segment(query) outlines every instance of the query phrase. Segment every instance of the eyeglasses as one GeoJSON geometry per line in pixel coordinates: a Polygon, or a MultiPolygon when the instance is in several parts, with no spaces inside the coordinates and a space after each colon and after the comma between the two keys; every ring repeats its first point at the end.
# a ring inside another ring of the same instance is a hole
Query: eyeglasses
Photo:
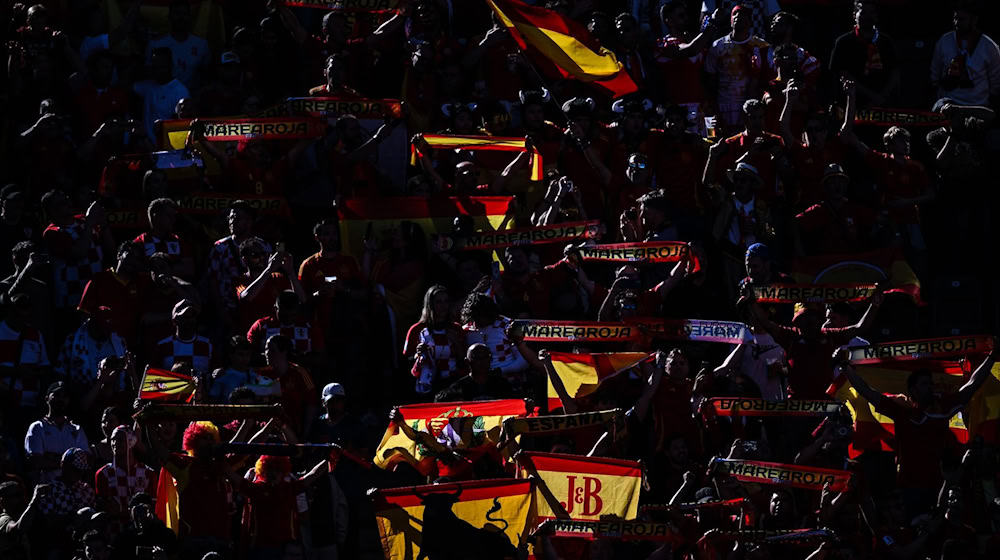
{"type": "Polygon", "coordinates": [[[629,167],[635,169],[646,169],[647,165],[646,162],[639,160],[633,160],[628,163],[629,167]]]}

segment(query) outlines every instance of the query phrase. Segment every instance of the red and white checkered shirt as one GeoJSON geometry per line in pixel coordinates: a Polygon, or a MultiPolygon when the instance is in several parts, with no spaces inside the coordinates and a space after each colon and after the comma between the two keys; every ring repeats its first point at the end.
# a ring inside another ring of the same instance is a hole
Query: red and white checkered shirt
{"type": "Polygon", "coordinates": [[[96,507],[96,496],[93,488],[82,481],[78,481],[69,486],[61,480],[56,480],[51,483],[50,495],[41,502],[41,512],[45,515],[54,515],[58,516],[74,514],[83,507],[96,507]]]}
{"type": "Polygon", "coordinates": [[[298,320],[293,325],[281,325],[277,317],[268,316],[259,319],[251,326],[247,333],[247,339],[262,351],[267,340],[272,336],[280,334],[285,336],[292,340],[295,352],[301,355],[316,350],[321,350],[323,346],[322,337],[317,335],[316,331],[309,322],[298,320]]]}
{"type": "Polygon", "coordinates": [[[129,499],[138,492],[144,492],[152,496],[156,496],[157,475],[152,469],[137,461],[129,471],[112,463],[108,463],[99,469],[95,475],[95,487],[97,496],[107,501],[113,512],[127,512],[129,499]]]}
{"type": "Polygon", "coordinates": [[[173,234],[168,238],[164,239],[160,239],[150,232],[145,232],[135,238],[133,241],[143,246],[145,255],[148,257],[156,253],[163,253],[175,259],[179,258],[186,253],[185,248],[177,235],[173,234]]]}
{"type": "Polygon", "coordinates": [[[505,373],[524,370],[528,365],[527,363],[513,343],[506,335],[506,330],[512,321],[508,317],[500,316],[492,325],[479,329],[472,323],[464,325],[463,329],[466,333],[468,345],[479,343],[484,344],[489,348],[492,354],[492,360],[491,367],[500,369],[505,373]]]}
{"type": "Polygon", "coordinates": [[[83,234],[86,223],[83,219],[77,219],[71,226],[49,225],[43,233],[43,239],[50,254],[53,272],[53,307],[61,309],[70,307],[74,308],[78,305],[85,286],[93,276],[102,270],[103,253],[99,245],[95,243],[93,234],[86,254],[83,258],[77,259],[73,258],[70,253],[71,248],[83,234]]]}
{"type": "Polygon", "coordinates": [[[454,348],[448,335],[450,329],[462,334],[457,324],[449,324],[446,328],[432,329],[421,322],[413,325],[406,339],[410,339],[412,331],[419,329],[417,333],[417,342],[425,345],[428,349],[426,357],[418,357],[411,372],[416,377],[420,377],[421,373],[420,365],[428,358],[433,359],[433,363],[438,379],[447,379],[456,378],[465,372],[464,356],[460,348],[454,348]]]}
{"type": "Polygon", "coordinates": [[[206,337],[198,335],[191,339],[186,341],[179,339],[175,335],[163,339],[157,343],[151,363],[166,369],[171,369],[176,362],[188,363],[196,372],[206,373],[211,371],[213,351],[211,342],[206,337]]]}
{"type": "MultiPolygon", "coordinates": [[[[0,367],[16,367],[20,365],[43,366],[50,365],[46,350],[44,338],[38,330],[28,327],[19,332],[10,327],[7,322],[3,320],[0,324],[0,367]]],[[[13,387],[8,399],[11,406],[33,407],[37,405],[39,401],[40,382],[37,377],[32,376],[27,378],[18,378],[13,380],[13,387]]],[[[0,382],[0,387],[10,388],[11,377],[4,377],[0,382]]]]}

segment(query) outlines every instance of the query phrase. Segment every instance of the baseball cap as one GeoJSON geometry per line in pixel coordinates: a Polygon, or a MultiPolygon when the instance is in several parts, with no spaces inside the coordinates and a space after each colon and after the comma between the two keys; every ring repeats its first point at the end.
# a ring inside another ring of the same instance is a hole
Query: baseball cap
{"type": "Polygon", "coordinates": [[[221,54],[220,64],[224,64],[233,63],[238,64],[241,62],[240,58],[238,54],[232,51],[227,51],[221,54]]]}
{"type": "Polygon", "coordinates": [[[346,395],[345,391],[342,385],[338,383],[330,383],[325,385],[322,391],[322,402],[325,403],[334,397],[345,397],[346,395]]]}
{"type": "Polygon", "coordinates": [[[89,457],[86,451],[77,447],[66,449],[61,458],[61,465],[65,466],[69,465],[78,470],[85,471],[89,466],[89,457]]]}
{"type": "Polygon", "coordinates": [[[754,243],[747,248],[745,256],[748,257],[758,257],[764,260],[771,260],[771,252],[769,247],[763,243],[754,243]]]}

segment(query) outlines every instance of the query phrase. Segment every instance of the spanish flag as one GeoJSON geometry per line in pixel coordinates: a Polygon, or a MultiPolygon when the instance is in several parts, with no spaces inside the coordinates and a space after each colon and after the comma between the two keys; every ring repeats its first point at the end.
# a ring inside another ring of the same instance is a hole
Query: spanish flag
{"type": "Polygon", "coordinates": [[[896,249],[883,249],[864,253],[845,255],[823,255],[799,258],[792,261],[792,275],[799,284],[814,284],[887,283],[889,287],[887,293],[899,292],[910,295],[918,305],[922,304],[920,297],[920,282],[900,251],[896,249]]]}
{"type": "MultiPolygon", "coordinates": [[[[525,138],[464,135],[423,134],[422,138],[433,148],[475,151],[476,150],[526,152],[527,147],[525,138]]],[[[536,181],[542,180],[543,159],[537,148],[531,148],[531,180],[536,181]]],[[[417,158],[425,156],[411,144],[410,165],[417,165],[417,158]]]]}
{"type": "Polygon", "coordinates": [[[544,73],[557,78],[570,78],[596,85],[616,98],[637,91],[637,86],[611,51],[598,45],[583,25],[551,10],[530,6],[518,0],[486,0],[521,50],[527,52],[544,73]]]}
{"type": "Polygon", "coordinates": [[[490,551],[489,558],[518,559],[518,549],[525,545],[530,531],[535,525],[532,488],[532,483],[526,480],[496,479],[380,490],[373,495],[376,519],[386,560],[408,560],[420,558],[449,558],[466,555],[480,557],[472,553],[476,550],[490,551]]]}
{"type": "MultiPolygon", "coordinates": [[[[897,395],[906,393],[906,382],[910,373],[917,368],[926,368],[932,371],[932,380],[935,393],[952,394],[965,383],[966,362],[925,360],[893,363],[891,367],[862,366],[857,368],[858,374],[875,390],[887,395],[897,395]]],[[[854,420],[855,435],[849,451],[853,458],[865,450],[882,449],[888,451],[893,451],[894,424],[892,419],[876,412],[869,402],[856,391],[845,376],[839,376],[827,391],[833,398],[846,404],[854,420]]],[[[952,431],[961,443],[968,441],[968,431],[960,415],[956,414],[949,422],[952,431]]]]}
{"type": "Polygon", "coordinates": [[[982,436],[985,443],[993,445],[1000,443],[1000,362],[992,366],[991,375],[973,397],[965,411],[970,437],[982,436]]]}
{"type": "Polygon", "coordinates": [[[628,521],[637,517],[642,477],[641,465],[635,461],[565,454],[522,452],[515,456],[519,466],[519,478],[526,478],[535,474],[539,479],[535,489],[539,523],[554,518],[599,521],[603,515],[612,515],[628,521]]]}
{"type": "Polygon", "coordinates": [[[176,482],[172,476],[166,469],[161,467],[158,480],[155,515],[169,528],[176,534],[179,532],[179,501],[176,486],[176,482]]]}
{"type": "Polygon", "coordinates": [[[451,232],[454,218],[459,215],[468,215],[474,219],[474,229],[482,231],[497,230],[510,208],[513,197],[505,196],[465,196],[461,197],[416,197],[362,198],[346,199],[338,208],[343,253],[360,257],[364,251],[364,240],[370,223],[372,236],[377,240],[387,238],[391,229],[398,228],[402,221],[414,222],[422,228],[425,235],[451,232]]]}
{"type": "MultiPolygon", "coordinates": [[[[508,418],[527,416],[525,401],[519,399],[470,402],[428,403],[398,407],[405,423],[415,431],[429,433],[437,440],[453,448],[476,448],[488,443],[498,443],[502,424],[508,418]]],[[[411,439],[394,423],[390,423],[375,454],[374,465],[390,471],[399,462],[408,463],[425,475],[430,474],[435,466],[435,456],[421,444],[411,439]]]]}
{"type": "MultiPolygon", "coordinates": [[[[603,381],[631,368],[651,357],[648,353],[636,352],[580,354],[560,352],[550,352],[551,363],[555,372],[562,381],[568,395],[577,398],[593,393],[603,381]]],[[[555,410],[563,406],[549,379],[547,386],[549,410],[555,410]]]]}
{"type": "Polygon", "coordinates": [[[192,376],[156,368],[149,368],[145,371],[140,385],[139,398],[145,400],[191,402],[196,386],[196,381],[192,376]]]}

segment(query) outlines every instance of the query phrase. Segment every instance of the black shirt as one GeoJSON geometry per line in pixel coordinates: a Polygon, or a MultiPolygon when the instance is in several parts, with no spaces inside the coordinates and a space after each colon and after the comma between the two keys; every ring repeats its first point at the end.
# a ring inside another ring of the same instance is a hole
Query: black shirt
{"type": "Polygon", "coordinates": [[[896,52],[891,38],[877,32],[874,43],[875,48],[869,57],[869,48],[872,44],[858,37],[853,29],[837,38],[830,59],[830,69],[834,76],[838,77],[843,73],[849,74],[857,83],[875,91],[880,91],[885,87],[893,71],[898,66],[896,52]]]}

